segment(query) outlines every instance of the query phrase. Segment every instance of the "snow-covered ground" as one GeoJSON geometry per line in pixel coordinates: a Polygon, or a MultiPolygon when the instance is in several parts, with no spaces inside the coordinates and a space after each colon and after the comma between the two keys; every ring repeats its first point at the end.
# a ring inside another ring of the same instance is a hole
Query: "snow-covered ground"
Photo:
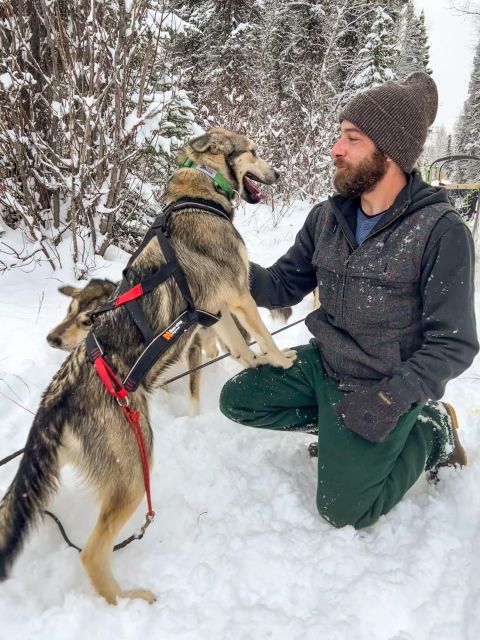
{"type": "MultiPolygon", "coordinates": [[[[461,436],[469,452],[469,466],[463,470],[443,469],[440,484],[431,487],[423,476],[392,512],[368,530],[335,529],[318,516],[315,505],[316,463],[307,456],[307,445],[313,438],[300,434],[267,433],[233,424],[220,414],[217,405],[221,385],[240,369],[228,358],[204,371],[201,414],[189,418],[185,379],[172,383],[168,391],[158,391],[151,404],[156,437],[152,489],[157,518],[143,539],[114,554],[114,570],[124,588],[145,587],[157,593],[156,604],[124,600],[112,608],[95,594],[79,562],[78,553],[66,546],[55,524],[48,518],[31,536],[8,581],[0,585],[0,638],[64,640],[88,639],[235,640],[477,640],[480,626],[480,494],[477,475],[480,470],[480,361],[447,388],[446,398],[456,406],[461,426],[461,436]]],[[[60,283],[74,283],[68,247],[62,247],[64,269],[53,273],[48,264],[29,273],[16,269],[0,277],[0,414],[2,418],[0,458],[23,446],[41,394],[66,354],[49,348],[44,337],[63,315],[68,301],[56,291],[60,283]]],[[[267,207],[250,207],[238,214],[237,224],[245,239],[252,259],[267,266],[287,249],[309,210],[304,204],[272,231],[267,207]]],[[[61,489],[50,508],[61,518],[73,542],[83,546],[97,516],[93,495],[66,470],[61,489]]],[[[111,249],[106,260],[98,259],[92,276],[119,279],[125,257],[111,249]]],[[[280,346],[302,344],[310,337],[303,323],[276,336],[280,346]]],[[[4,493],[15,473],[17,460],[0,468],[0,495],[4,493]]],[[[143,523],[144,504],[124,529],[124,538],[143,523]]],[[[308,298],[295,308],[292,320],[303,318],[312,308],[308,298]]],[[[281,326],[262,313],[271,330],[281,326]]],[[[9,244],[19,240],[9,231],[9,244]]]]}

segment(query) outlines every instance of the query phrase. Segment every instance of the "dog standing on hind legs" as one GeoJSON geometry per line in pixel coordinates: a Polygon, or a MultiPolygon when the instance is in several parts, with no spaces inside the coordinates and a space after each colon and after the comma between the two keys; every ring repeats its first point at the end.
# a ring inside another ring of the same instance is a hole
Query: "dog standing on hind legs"
{"type": "MultiPolygon", "coordinates": [[[[112,549],[117,534],[141,502],[145,492],[143,475],[135,441],[116,402],[108,393],[87,357],[85,344],[81,343],[69,355],[44,393],[28,437],[24,453],[16,475],[0,505],[0,579],[6,577],[30,530],[40,517],[57,487],[61,466],[67,462],[75,465],[94,489],[100,504],[99,518],[81,555],[81,561],[97,592],[113,605],[118,597],[141,598],[151,602],[156,598],[149,590],[123,590],[113,576],[110,565],[112,549]]],[[[266,364],[289,368],[297,355],[294,351],[280,352],[264,325],[248,289],[248,259],[243,241],[231,223],[233,189],[247,202],[258,202],[262,194],[253,182],[274,183],[278,174],[256,154],[254,143],[246,137],[216,128],[193,140],[180,155],[181,168],[177,170],[167,185],[165,199],[167,205],[183,199],[211,202],[225,214],[216,215],[194,206],[170,214],[168,221],[168,237],[186,279],[196,308],[221,317],[214,326],[216,332],[234,356],[247,366],[266,364]],[[229,312],[235,314],[260,346],[262,354],[255,354],[243,339],[229,312]]],[[[94,324],[95,335],[103,346],[108,364],[120,380],[124,379],[142,354],[145,346],[141,335],[124,304],[98,317],[94,324]]],[[[175,361],[179,359],[195,337],[199,325],[189,327],[155,363],[129,397],[131,406],[138,412],[143,431],[147,458],[151,464],[153,435],[149,420],[148,396],[175,361]]],[[[159,337],[185,310],[185,300],[176,282],[170,278],[137,299],[153,334],[159,337]]],[[[129,285],[133,288],[157,271],[167,261],[154,236],[133,260],[128,273],[129,285]]]]}

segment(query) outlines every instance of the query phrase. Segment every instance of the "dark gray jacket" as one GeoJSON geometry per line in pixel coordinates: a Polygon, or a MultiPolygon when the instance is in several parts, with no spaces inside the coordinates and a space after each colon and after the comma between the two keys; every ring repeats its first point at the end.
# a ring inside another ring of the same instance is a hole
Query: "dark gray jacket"
{"type": "Polygon", "coordinates": [[[471,233],[450,204],[443,189],[429,187],[415,170],[392,206],[359,247],[355,240],[355,224],[358,201],[335,196],[313,208],[290,250],[269,269],[251,264],[251,292],[258,305],[273,308],[295,304],[318,285],[322,307],[307,316],[306,324],[317,340],[324,365],[329,375],[338,381],[342,389],[351,390],[370,385],[386,377],[391,378],[391,385],[414,402],[441,398],[446,382],[462,373],[471,363],[479,348],[476,331],[473,287],[474,251],[471,233]]]}

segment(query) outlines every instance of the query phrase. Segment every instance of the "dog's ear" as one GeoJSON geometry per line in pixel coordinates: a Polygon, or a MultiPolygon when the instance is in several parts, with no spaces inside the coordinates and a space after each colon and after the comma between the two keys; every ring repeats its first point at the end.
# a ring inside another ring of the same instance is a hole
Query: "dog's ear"
{"type": "Polygon", "coordinates": [[[65,285],[58,288],[58,291],[66,296],[74,298],[80,294],[82,290],[81,288],[77,288],[69,285],[65,285]]]}
{"type": "Polygon", "coordinates": [[[197,138],[196,138],[189,143],[193,150],[199,153],[203,153],[209,150],[211,142],[209,134],[205,134],[197,138]]]}
{"type": "Polygon", "coordinates": [[[228,156],[234,151],[234,146],[231,140],[226,136],[216,132],[208,133],[207,133],[193,140],[189,143],[190,147],[195,151],[199,153],[204,153],[208,151],[213,154],[222,154],[228,156]]]}
{"type": "Polygon", "coordinates": [[[106,279],[104,281],[104,290],[107,295],[111,294],[116,290],[117,286],[117,284],[113,282],[106,279]]]}
{"type": "Polygon", "coordinates": [[[90,288],[95,291],[98,295],[104,294],[109,295],[114,292],[117,286],[115,283],[107,279],[97,279],[95,278],[90,280],[86,286],[90,288]]]}

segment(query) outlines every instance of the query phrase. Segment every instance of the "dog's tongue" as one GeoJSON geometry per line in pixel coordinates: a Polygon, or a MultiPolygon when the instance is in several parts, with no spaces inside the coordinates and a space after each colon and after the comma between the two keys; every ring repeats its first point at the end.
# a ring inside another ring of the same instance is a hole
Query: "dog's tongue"
{"type": "Polygon", "coordinates": [[[267,199],[267,195],[258,189],[254,181],[247,177],[244,177],[243,182],[244,180],[244,185],[248,192],[251,199],[256,203],[267,199]]]}

